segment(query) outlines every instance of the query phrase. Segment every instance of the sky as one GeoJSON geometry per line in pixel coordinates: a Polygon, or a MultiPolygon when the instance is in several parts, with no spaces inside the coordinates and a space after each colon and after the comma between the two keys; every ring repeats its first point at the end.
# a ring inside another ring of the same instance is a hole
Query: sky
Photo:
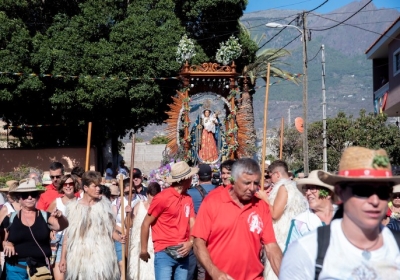
{"type": "MultiPolygon", "coordinates": [[[[248,4],[245,13],[257,11],[262,10],[272,9],[291,10],[310,10],[322,4],[326,0],[282,0],[278,1],[274,0],[248,0],[248,4]]],[[[332,11],[348,4],[355,1],[359,2],[362,0],[330,0],[315,12],[322,13],[328,13],[332,11]]],[[[394,8],[400,11],[400,0],[373,0],[374,5],[378,8],[394,8]]]]}

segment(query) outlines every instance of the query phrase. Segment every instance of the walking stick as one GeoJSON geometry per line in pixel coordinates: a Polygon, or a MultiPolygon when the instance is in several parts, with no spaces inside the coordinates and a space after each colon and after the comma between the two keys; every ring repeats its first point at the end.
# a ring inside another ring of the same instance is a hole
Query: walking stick
{"type": "Polygon", "coordinates": [[[92,123],[93,122],[89,122],[88,125],[88,132],[87,143],[86,156],[85,171],[88,171],[89,169],[90,152],[91,137],[92,123]]]}
{"type": "MultiPolygon", "coordinates": [[[[125,209],[124,196],[123,177],[121,174],[119,180],[120,187],[121,207],[121,234],[123,235],[125,234],[124,217],[125,209]]],[[[122,264],[121,279],[124,280],[126,279],[125,274],[126,261],[125,260],[125,246],[122,246],[122,264]]]]}
{"type": "Polygon", "coordinates": [[[280,139],[280,160],[282,160],[283,154],[283,142],[284,126],[284,119],[282,116],[281,120],[281,124],[280,139]]]}
{"type": "Polygon", "coordinates": [[[266,83],[266,89],[264,107],[264,117],[263,134],[262,155],[262,168],[261,187],[262,192],[264,189],[265,169],[265,165],[266,147],[266,138],[267,130],[268,110],[268,99],[269,91],[270,71],[270,63],[267,64],[266,83]]]}
{"type": "MultiPolygon", "coordinates": [[[[131,167],[130,174],[130,183],[128,201],[129,205],[131,205],[132,196],[133,182],[133,171],[134,165],[135,145],[135,135],[133,135],[132,138],[132,145],[131,156],[131,160],[130,169],[131,167]]],[[[127,234],[125,246],[126,246],[126,256],[128,259],[129,253],[130,231],[132,224],[132,212],[129,216],[128,214],[126,225],[127,225],[127,234]]]]}

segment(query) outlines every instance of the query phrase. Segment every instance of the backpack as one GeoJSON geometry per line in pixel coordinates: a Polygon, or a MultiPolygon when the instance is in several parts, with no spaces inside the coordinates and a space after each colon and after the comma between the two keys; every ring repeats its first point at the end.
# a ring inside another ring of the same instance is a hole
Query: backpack
{"type": "MultiPolygon", "coordinates": [[[[9,224],[7,228],[7,230],[10,228],[16,215],[19,214],[20,211],[15,211],[13,212],[12,212],[10,217],[9,220],[9,224]]],[[[40,210],[42,216],[46,223],[47,225],[48,213],[46,211],[40,210]]]]}
{"type": "MultiPolygon", "coordinates": [[[[318,280],[320,272],[322,271],[323,264],[326,253],[329,246],[331,232],[331,228],[329,224],[326,226],[318,227],[317,230],[317,240],[318,244],[317,251],[317,255],[315,265],[315,280],[318,280]]],[[[400,250],[400,231],[396,231],[389,228],[392,233],[399,248],[400,250]]]]}

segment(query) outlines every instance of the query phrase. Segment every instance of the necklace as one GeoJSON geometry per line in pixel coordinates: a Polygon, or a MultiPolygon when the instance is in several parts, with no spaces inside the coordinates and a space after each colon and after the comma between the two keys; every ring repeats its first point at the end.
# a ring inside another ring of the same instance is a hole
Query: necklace
{"type": "MultiPolygon", "coordinates": [[[[374,243],[374,244],[367,248],[364,248],[362,252],[362,255],[364,259],[369,260],[371,258],[371,254],[370,249],[371,249],[379,242],[380,238],[381,235],[379,233],[378,237],[374,243]]],[[[354,247],[358,248],[360,247],[356,246],[353,242],[351,242],[345,234],[342,227],[343,236],[344,235],[348,242],[354,246],[354,247]]]]}

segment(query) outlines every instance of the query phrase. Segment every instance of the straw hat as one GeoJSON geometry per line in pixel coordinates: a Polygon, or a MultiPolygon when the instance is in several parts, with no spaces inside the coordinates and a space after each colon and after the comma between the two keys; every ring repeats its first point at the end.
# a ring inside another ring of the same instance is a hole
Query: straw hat
{"type": "Polygon", "coordinates": [[[166,179],[167,184],[168,183],[179,182],[179,181],[191,178],[193,175],[198,173],[199,169],[200,168],[193,167],[191,168],[186,162],[182,161],[177,163],[176,163],[171,167],[171,171],[169,175],[166,179]]]}
{"type": "Polygon", "coordinates": [[[36,183],[34,179],[30,179],[28,178],[20,181],[18,187],[12,191],[9,191],[14,193],[14,192],[18,193],[23,192],[32,192],[36,191],[41,192],[46,191],[43,189],[39,189],[36,187],[36,183]]]}
{"type": "Polygon", "coordinates": [[[8,192],[12,191],[18,187],[18,181],[14,180],[11,180],[6,182],[7,187],[5,188],[1,188],[0,191],[3,192],[8,192]]]}
{"type": "Polygon", "coordinates": [[[327,184],[326,184],[319,179],[318,176],[318,172],[321,170],[315,170],[310,172],[308,178],[306,178],[298,179],[296,183],[298,188],[301,190],[301,186],[306,185],[313,185],[323,187],[328,189],[332,191],[333,192],[334,190],[334,186],[327,184]]]}
{"type": "Polygon", "coordinates": [[[381,149],[377,150],[373,150],[362,147],[353,146],[346,148],[342,154],[339,165],[339,171],[337,176],[323,171],[318,171],[318,176],[321,181],[330,185],[334,185],[340,182],[387,182],[395,184],[400,184],[400,176],[393,176],[389,159],[385,150],[381,149]]]}
{"type": "Polygon", "coordinates": [[[50,172],[47,171],[43,173],[42,179],[42,183],[43,185],[47,185],[52,184],[52,181],[50,177],[50,172]]]}
{"type": "Polygon", "coordinates": [[[111,195],[118,195],[119,197],[120,193],[120,190],[118,186],[116,185],[110,185],[110,188],[109,186],[111,193],[111,195]]]}

